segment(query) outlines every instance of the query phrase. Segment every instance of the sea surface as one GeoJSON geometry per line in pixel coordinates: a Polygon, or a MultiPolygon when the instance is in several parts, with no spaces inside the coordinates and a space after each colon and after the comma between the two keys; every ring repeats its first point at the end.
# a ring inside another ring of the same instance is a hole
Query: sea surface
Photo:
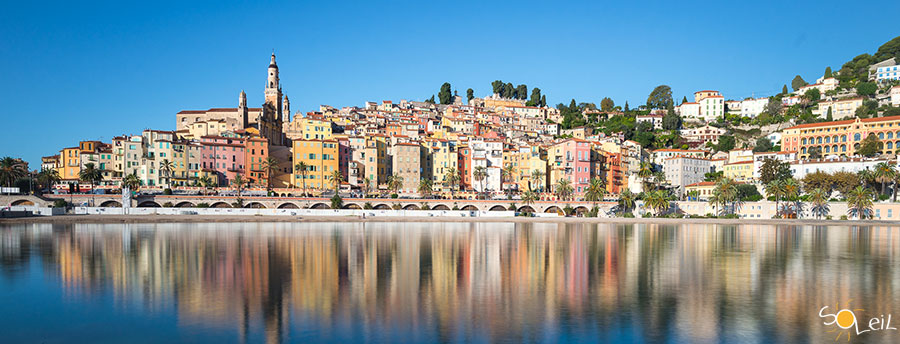
{"type": "Polygon", "coordinates": [[[461,223],[301,223],[169,224],[40,224],[0,225],[0,343],[168,343],[455,342],[512,343],[535,342],[735,343],[898,343],[900,332],[891,329],[863,332],[876,317],[876,327],[900,327],[900,228],[884,226],[669,225],[461,223]],[[852,311],[856,326],[845,330],[836,324],[826,325],[841,308],[852,311]]]}

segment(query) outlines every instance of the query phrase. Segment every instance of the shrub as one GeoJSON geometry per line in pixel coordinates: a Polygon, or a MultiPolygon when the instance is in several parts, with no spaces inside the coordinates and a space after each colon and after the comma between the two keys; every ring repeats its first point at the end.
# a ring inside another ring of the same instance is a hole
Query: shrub
{"type": "Polygon", "coordinates": [[[884,201],[890,198],[890,196],[885,194],[881,194],[883,195],[879,195],[878,200],[880,201],[884,201]]]}
{"type": "Polygon", "coordinates": [[[391,206],[393,210],[401,210],[402,208],[401,204],[397,203],[396,203],[391,206]]]}
{"type": "Polygon", "coordinates": [[[508,207],[508,210],[511,211],[516,211],[517,209],[517,205],[515,203],[511,203],[508,207]]]}
{"type": "Polygon", "coordinates": [[[831,215],[827,215],[826,218],[826,220],[832,220],[832,216],[831,215]]]}
{"type": "Polygon", "coordinates": [[[840,220],[848,220],[848,217],[845,215],[841,215],[840,220]]]}
{"type": "Polygon", "coordinates": [[[170,208],[174,206],[172,203],[173,202],[166,202],[162,204],[162,207],[165,208],[170,208]]]}
{"type": "Polygon", "coordinates": [[[395,193],[392,193],[390,197],[394,199],[400,198],[399,197],[399,195],[395,193]]]}
{"type": "Polygon", "coordinates": [[[363,209],[369,210],[374,209],[373,205],[369,202],[367,202],[363,205],[363,209]]]}
{"type": "Polygon", "coordinates": [[[172,195],[172,190],[170,188],[166,188],[163,190],[163,194],[166,195],[172,195]]]}
{"type": "Polygon", "coordinates": [[[575,210],[569,205],[567,205],[567,206],[563,208],[563,212],[564,212],[566,216],[570,216],[574,215],[575,210]]]}
{"type": "Polygon", "coordinates": [[[58,199],[54,201],[52,206],[55,208],[64,208],[68,207],[68,202],[65,202],[67,201],[60,199],[58,199]]]}
{"type": "Polygon", "coordinates": [[[633,213],[629,212],[625,212],[627,213],[622,214],[622,217],[627,218],[633,218],[635,217],[633,213]]]}
{"type": "Polygon", "coordinates": [[[720,218],[725,219],[738,219],[740,218],[738,214],[727,214],[722,216],[718,217],[720,218]]]}
{"type": "Polygon", "coordinates": [[[208,208],[211,206],[207,203],[204,203],[203,202],[196,204],[195,208],[208,208]]]}

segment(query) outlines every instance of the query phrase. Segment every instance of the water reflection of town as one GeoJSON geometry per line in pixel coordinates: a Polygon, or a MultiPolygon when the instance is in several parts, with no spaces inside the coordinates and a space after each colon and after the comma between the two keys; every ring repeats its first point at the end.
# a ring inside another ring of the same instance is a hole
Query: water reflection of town
{"type": "MultiPolygon", "coordinates": [[[[44,271],[57,278],[67,297],[77,300],[95,292],[112,293],[120,304],[140,304],[143,311],[175,309],[180,323],[234,329],[244,339],[258,335],[271,343],[290,340],[463,341],[532,341],[589,336],[612,340],[709,342],[714,341],[833,341],[833,336],[817,316],[819,307],[849,300],[872,314],[900,313],[896,259],[900,245],[899,229],[888,227],[656,226],[521,224],[362,224],[250,224],[67,225],[30,225],[0,229],[3,270],[28,267],[31,259],[40,259],[44,271]]],[[[900,336],[894,331],[866,335],[866,341],[896,342],[900,336]]]]}

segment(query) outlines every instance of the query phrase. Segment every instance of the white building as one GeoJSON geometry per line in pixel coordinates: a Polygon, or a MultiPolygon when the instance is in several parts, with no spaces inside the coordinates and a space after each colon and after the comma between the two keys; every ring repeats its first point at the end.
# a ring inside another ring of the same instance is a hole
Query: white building
{"type": "Polygon", "coordinates": [[[705,143],[710,141],[714,144],[718,143],[719,137],[725,134],[728,130],[711,126],[707,124],[707,125],[700,127],[685,129],[681,129],[681,134],[684,139],[688,141],[699,142],[705,143]]]}
{"type": "Polygon", "coordinates": [[[741,101],[741,110],[740,114],[744,117],[750,117],[752,118],[757,116],[764,111],[766,106],[769,102],[768,98],[762,97],[764,98],[749,99],[741,101]]]}
{"type": "Polygon", "coordinates": [[[874,170],[875,166],[883,162],[890,162],[886,159],[860,158],[848,158],[834,158],[819,160],[798,160],[790,162],[790,168],[794,178],[799,180],[804,178],[808,174],[818,171],[829,173],[842,172],[847,172],[856,173],[865,169],[874,170]]]}
{"type": "Polygon", "coordinates": [[[700,110],[699,118],[703,119],[707,121],[711,121],[715,120],[724,116],[724,97],[720,95],[716,96],[708,96],[703,98],[698,101],[700,110]]]}
{"type": "Polygon", "coordinates": [[[649,114],[647,115],[640,115],[636,116],[636,123],[638,124],[644,122],[650,122],[653,128],[657,130],[662,129],[662,125],[663,115],[657,114],[649,114]]]}
{"type": "Polygon", "coordinates": [[[875,80],[879,83],[892,80],[900,80],[900,65],[891,65],[889,66],[877,67],[875,74],[875,80]]]}
{"type": "Polygon", "coordinates": [[[891,106],[898,107],[900,107],[900,85],[896,85],[891,88],[889,92],[891,106]]]}
{"type": "Polygon", "coordinates": [[[669,184],[675,189],[679,197],[684,194],[685,186],[703,181],[706,173],[712,172],[709,160],[705,158],[692,156],[678,155],[662,160],[663,171],[669,184]]]}
{"type": "Polygon", "coordinates": [[[658,149],[651,152],[651,161],[653,164],[662,165],[663,161],[670,158],[678,156],[686,156],[691,157],[702,158],[706,156],[706,152],[702,150],[693,150],[671,149],[658,149]]]}
{"type": "Polygon", "coordinates": [[[700,118],[700,104],[695,102],[687,102],[682,104],[675,108],[676,113],[682,117],[687,118],[700,118]]]}

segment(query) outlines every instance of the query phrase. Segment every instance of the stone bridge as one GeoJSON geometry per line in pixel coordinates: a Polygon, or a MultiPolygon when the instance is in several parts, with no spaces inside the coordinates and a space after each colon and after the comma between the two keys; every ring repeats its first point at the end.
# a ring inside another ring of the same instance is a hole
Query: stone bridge
{"type": "MultiPolygon", "coordinates": [[[[520,200],[414,199],[365,198],[343,198],[343,209],[362,209],[370,207],[376,209],[433,210],[450,210],[493,211],[507,211],[514,204],[517,212],[561,213],[566,206],[570,206],[577,213],[587,212],[596,204],[603,212],[610,209],[617,203],[613,202],[555,201],[539,201],[526,205],[520,200]]],[[[207,207],[224,208],[234,208],[238,197],[230,196],[187,195],[141,195],[132,199],[131,207],[177,207],[192,208],[202,204],[207,207]]],[[[95,205],[101,207],[121,207],[121,195],[100,195],[78,194],[70,195],[54,194],[41,196],[21,195],[0,195],[0,205],[31,205],[48,206],[58,199],[78,205],[90,203],[92,198],[95,205]]],[[[244,208],[291,209],[307,208],[312,209],[330,209],[331,201],[327,198],[275,197],[246,197],[241,197],[244,208]]]]}

